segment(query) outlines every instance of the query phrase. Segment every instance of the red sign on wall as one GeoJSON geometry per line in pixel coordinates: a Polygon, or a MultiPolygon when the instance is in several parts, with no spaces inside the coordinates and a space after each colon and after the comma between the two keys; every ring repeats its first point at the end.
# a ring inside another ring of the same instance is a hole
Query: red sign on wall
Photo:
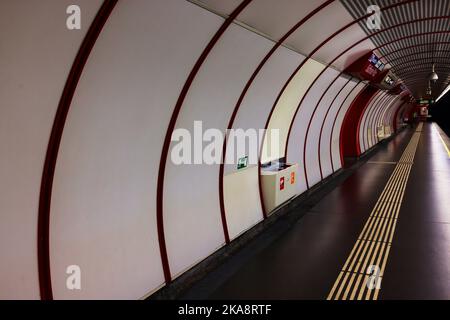
{"type": "Polygon", "coordinates": [[[291,172],[290,181],[291,184],[294,184],[295,182],[295,172],[291,172]]]}
{"type": "Polygon", "coordinates": [[[282,177],[280,179],[280,190],[284,190],[284,187],[285,179],[286,178],[282,177]]]}

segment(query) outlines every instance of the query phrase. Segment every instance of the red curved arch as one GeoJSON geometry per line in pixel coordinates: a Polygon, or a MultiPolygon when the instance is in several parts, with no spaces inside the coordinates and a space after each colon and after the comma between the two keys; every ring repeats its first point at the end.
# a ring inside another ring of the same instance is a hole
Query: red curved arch
{"type": "MultiPolygon", "coordinates": [[[[295,120],[297,114],[304,100],[308,94],[312,87],[326,70],[338,59],[344,54],[350,50],[357,45],[368,39],[369,39],[378,34],[380,34],[392,29],[407,25],[412,24],[419,22],[431,20],[437,20],[442,19],[449,18],[450,16],[440,16],[436,17],[429,17],[405,22],[395,25],[389,27],[382,30],[376,32],[360,40],[342,52],[330,62],[328,64],[322,71],[315,79],[308,88],[302,99],[297,107],[290,125],[288,132],[285,150],[285,154],[287,155],[287,151],[289,144],[289,139],[293,124],[295,120]]],[[[300,66],[300,69],[306,61],[311,55],[306,59],[304,60],[300,66]]],[[[406,1],[400,3],[403,5],[407,3],[406,1]]],[[[385,11],[388,7],[380,9],[385,11]]],[[[380,47],[387,45],[388,43],[381,45],[380,47]]],[[[288,82],[289,83],[293,76],[292,75],[288,82]]],[[[352,25],[352,23],[348,25],[352,25]]],[[[339,33],[342,31],[338,31],[339,33]]],[[[328,40],[324,40],[327,42],[328,40]]],[[[397,40],[393,40],[392,42],[397,40]]]]}
{"type": "MultiPolygon", "coordinates": [[[[288,136],[286,144],[286,150],[285,154],[287,155],[287,150],[289,142],[289,138],[293,123],[299,109],[310,89],[325,71],[328,68],[338,59],[345,53],[350,50],[357,45],[366,40],[376,35],[401,26],[412,24],[423,21],[443,19],[449,18],[450,16],[440,16],[436,17],[429,17],[401,23],[379,31],[372,34],[360,40],[354,44],[344,51],[329,63],[326,67],[315,79],[311,84],[302,99],[298,106],[290,125],[289,131],[288,132],[288,136]]],[[[397,39],[384,44],[379,47],[374,49],[375,50],[390,44],[399,40],[397,39]]],[[[401,3],[406,5],[407,0],[401,3]]],[[[412,36],[402,37],[401,39],[410,37],[412,36]]],[[[434,32],[426,33],[427,34],[431,34],[434,32]]],[[[303,60],[302,65],[306,62],[303,60]]],[[[448,32],[447,30],[442,32],[448,32]]],[[[385,7],[381,10],[386,9],[385,7]]],[[[413,35],[416,36],[418,35],[413,35]]]]}
{"type": "Polygon", "coordinates": [[[360,124],[362,112],[366,107],[369,101],[375,96],[378,91],[378,89],[372,86],[367,86],[357,99],[353,100],[344,117],[340,132],[340,138],[341,162],[345,163],[344,160],[345,157],[357,157],[361,154],[359,143],[359,134],[357,131],[359,123],[360,124]]]}
{"type": "MultiPolygon", "coordinates": [[[[254,81],[256,77],[266,63],[279,47],[283,44],[286,39],[306,22],[310,19],[317,13],[336,0],[328,0],[323,3],[307,15],[290,29],[285,35],[281,37],[263,59],[255,70],[245,86],[235,106],[227,126],[227,130],[232,128],[239,109],[241,105],[243,100],[254,81]]],[[[220,208],[222,216],[226,217],[224,198],[223,191],[224,167],[224,161],[220,164],[219,175],[219,186],[220,208]]],[[[226,141],[224,141],[222,148],[222,159],[224,160],[226,156],[226,141]]],[[[263,216],[265,219],[267,216],[267,214],[264,203],[265,202],[261,201],[263,216]]],[[[262,197],[262,190],[263,189],[259,188],[260,198],[262,197]]],[[[229,236],[226,241],[229,242],[229,236]]]]}
{"type": "MultiPolygon", "coordinates": [[[[371,16],[373,14],[367,14],[352,22],[351,22],[337,31],[326,39],[313,50],[309,54],[302,62],[294,71],[285,84],[278,95],[269,114],[266,124],[265,129],[267,129],[269,123],[275,108],[281,96],[285,90],[288,85],[295,75],[308,60],[322,47],[333,38],[337,35],[353,25],[371,16]]],[[[419,0],[405,0],[404,2],[398,3],[393,4],[380,9],[381,12],[387,10],[410,3],[418,1],[419,0]]],[[[288,137],[287,142],[288,144],[290,134],[292,127],[293,121],[295,118],[298,109],[298,107],[290,124],[290,127],[288,131],[288,137]]],[[[259,184],[260,190],[262,190],[261,179],[259,179],[259,184]]],[[[259,163],[259,176],[261,173],[261,163],[259,163]]],[[[307,94],[311,87],[310,87],[303,97],[304,98],[307,94]]],[[[323,70],[326,70],[331,64],[330,64],[323,70]]],[[[301,105],[302,99],[299,105],[301,105]]],[[[331,62],[334,62],[337,58],[336,59],[331,62]]],[[[345,52],[341,53],[344,54],[345,52]]],[[[287,151],[287,144],[286,149],[287,151]]]]}
{"type": "MultiPolygon", "coordinates": [[[[230,15],[224,22],[207,45],[198,59],[185,82],[178,98],[167,129],[161,154],[157,185],[157,197],[156,201],[157,207],[157,221],[158,237],[163,268],[166,283],[171,282],[171,275],[166,246],[165,241],[163,217],[163,202],[164,180],[167,158],[169,150],[171,136],[175,127],[177,119],[186,96],[198,72],[214,46],[225,32],[234,20],[248,5],[253,0],[243,0],[240,4],[230,15]]],[[[226,241],[229,241],[228,229],[227,228],[226,217],[222,215],[222,224],[226,241]]]]}
{"type": "Polygon", "coordinates": [[[51,132],[46,154],[41,181],[38,214],[38,241],[37,245],[38,253],[38,266],[40,293],[42,300],[53,300],[53,296],[50,267],[49,234],[50,213],[52,190],[55,170],[58,153],[66,120],[74,94],[86,63],[93,47],[104,26],[115,6],[118,0],[105,0],[99,10],[88,30],[73,63],[64,87],[57,109],[51,132]]]}
{"type": "Polygon", "coordinates": [[[403,103],[402,100],[402,96],[398,96],[397,98],[393,100],[390,107],[387,109],[383,115],[382,119],[383,123],[389,124],[392,128],[392,123],[391,119],[393,118],[393,113],[395,113],[398,107],[403,103]]]}
{"type": "Polygon", "coordinates": [[[390,105],[392,98],[388,93],[386,93],[382,101],[381,100],[377,107],[378,108],[374,108],[371,119],[371,123],[370,124],[372,129],[372,133],[371,131],[373,141],[377,141],[377,135],[376,131],[379,117],[385,108],[390,105]]]}
{"type": "MultiPolygon", "coordinates": [[[[344,72],[340,72],[335,78],[328,86],[319,99],[314,108],[312,115],[311,115],[308,123],[306,132],[305,136],[305,140],[303,148],[303,165],[305,177],[305,180],[307,188],[309,189],[309,182],[307,177],[306,158],[306,152],[308,136],[311,124],[317,110],[319,106],[325,95],[331,87],[336,81],[343,73],[344,72]]],[[[319,167],[321,175],[321,179],[323,179],[322,171],[321,167],[319,167]]],[[[287,157],[287,147],[285,153],[287,157]]],[[[319,163],[320,165],[320,160],[319,163]]]]}
{"type": "Polygon", "coordinates": [[[392,122],[394,132],[397,132],[398,130],[398,117],[402,108],[404,107],[407,102],[408,101],[404,101],[397,109],[394,114],[393,123],[392,122]]]}
{"type": "MultiPolygon", "coordinates": [[[[365,133],[369,132],[367,130],[369,123],[370,116],[373,109],[384,96],[386,92],[379,91],[377,96],[374,98],[372,102],[367,105],[365,118],[363,114],[364,119],[363,128],[363,132],[365,133]]],[[[363,141],[364,149],[367,150],[369,149],[369,145],[368,136],[369,135],[365,134],[363,136],[363,141]]]]}
{"type": "Polygon", "coordinates": [[[364,133],[364,129],[366,120],[364,116],[365,116],[367,110],[371,104],[372,101],[378,96],[379,90],[377,90],[375,94],[368,100],[363,109],[360,116],[359,115],[358,125],[356,130],[357,138],[357,142],[358,146],[360,149],[360,154],[364,152],[366,149],[366,147],[364,139],[364,135],[362,136],[363,140],[362,142],[363,142],[364,151],[361,151],[361,137],[360,139],[361,133],[361,122],[363,126],[363,131],[364,133]],[[363,121],[364,118],[364,123],[363,121]]]}
{"type": "Polygon", "coordinates": [[[374,127],[377,127],[381,122],[381,125],[384,121],[382,120],[386,117],[385,116],[396,102],[398,100],[398,96],[392,96],[392,95],[388,98],[387,98],[383,106],[381,107],[380,108],[376,115],[376,116],[374,119],[374,127]]]}
{"type": "Polygon", "coordinates": [[[344,85],[338,92],[330,104],[327,110],[325,115],[321,126],[319,135],[318,152],[319,165],[321,177],[322,181],[323,179],[322,165],[321,158],[321,154],[320,156],[321,150],[321,143],[324,126],[329,113],[338,96],[339,96],[345,87],[352,81],[353,77],[350,77],[349,79],[344,85]]]}
{"type": "MultiPolygon", "coordinates": [[[[358,86],[362,81],[360,80],[355,86],[348,94],[341,104],[341,105],[338,110],[334,119],[331,132],[329,145],[330,151],[330,156],[333,172],[335,172],[334,167],[333,161],[332,146],[332,139],[335,126],[337,119],[344,104],[353,92],[358,86]]],[[[365,90],[369,85],[366,85],[365,87],[360,90],[354,100],[358,99],[358,98],[365,90]]],[[[342,158],[341,160],[341,166],[343,165],[342,158]]]]}

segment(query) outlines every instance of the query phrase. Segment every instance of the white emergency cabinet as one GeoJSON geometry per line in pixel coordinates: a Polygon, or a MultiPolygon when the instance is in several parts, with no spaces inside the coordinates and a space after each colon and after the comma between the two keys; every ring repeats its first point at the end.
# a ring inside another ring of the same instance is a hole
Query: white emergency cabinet
{"type": "Polygon", "coordinates": [[[269,213],[282,204],[296,195],[296,187],[299,164],[283,164],[277,163],[275,164],[261,169],[261,178],[262,190],[266,211],[269,213]]]}

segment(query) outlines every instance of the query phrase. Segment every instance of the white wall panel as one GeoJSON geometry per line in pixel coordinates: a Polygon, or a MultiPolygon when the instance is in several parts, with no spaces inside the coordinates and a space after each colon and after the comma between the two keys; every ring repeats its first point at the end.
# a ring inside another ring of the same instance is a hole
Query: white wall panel
{"type": "Polygon", "coordinates": [[[386,120],[385,118],[386,114],[390,112],[391,108],[398,102],[398,96],[393,96],[391,95],[384,107],[378,115],[377,120],[377,126],[385,125],[389,125],[384,121],[386,120]]]}
{"type": "Polygon", "coordinates": [[[312,83],[325,67],[325,66],[315,61],[310,59],[302,67],[295,75],[288,84],[276,105],[267,130],[279,130],[280,143],[279,146],[279,153],[271,153],[269,158],[268,155],[268,139],[264,140],[262,152],[261,162],[266,163],[270,161],[278,159],[284,156],[285,148],[290,124],[295,114],[297,108],[306,92],[312,83]]]}
{"type": "Polygon", "coordinates": [[[256,165],[235,173],[224,176],[224,200],[226,204],[227,221],[230,239],[234,239],[242,233],[258,223],[264,218],[261,211],[259,190],[258,183],[258,166],[256,165]]]}
{"type": "Polygon", "coordinates": [[[332,130],[332,147],[331,145],[332,152],[332,156],[333,166],[335,171],[339,170],[342,166],[340,156],[340,133],[343,120],[348,110],[352,103],[365,87],[367,85],[364,83],[359,83],[347,98],[344,102],[342,107],[340,111],[337,115],[335,126],[332,130]]]}
{"type": "MultiPolygon", "coordinates": [[[[299,194],[306,190],[306,179],[304,171],[305,165],[307,171],[309,186],[312,186],[321,179],[318,163],[317,151],[306,155],[311,157],[305,159],[305,162],[303,156],[305,143],[306,131],[314,109],[319,101],[320,97],[325,91],[333,80],[338,76],[339,72],[333,69],[328,68],[317,80],[312,86],[310,90],[305,97],[296,116],[293,120],[292,131],[289,137],[287,160],[292,163],[298,163],[300,168],[297,181],[297,191],[299,194]],[[311,163],[315,160],[315,164],[311,163]]],[[[308,141],[317,147],[318,145],[318,135],[313,135],[311,134],[308,141]]]]}
{"type": "Polygon", "coordinates": [[[394,114],[398,108],[403,102],[402,100],[402,96],[398,95],[393,101],[390,107],[384,116],[383,123],[392,127],[394,114]]]}
{"type": "Polygon", "coordinates": [[[385,91],[383,91],[381,95],[379,100],[374,103],[369,111],[368,122],[368,143],[369,149],[373,147],[378,142],[377,137],[377,129],[375,125],[374,124],[374,120],[376,117],[377,112],[379,111],[381,107],[388,98],[388,97],[385,91]]]}
{"type": "Polygon", "coordinates": [[[366,139],[367,150],[370,149],[377,143],[376,138],[377,133],[376,129],[373,125],[374,118],[376,113],[384,102],[387,97],[387,95],[385,91],[381,91],[379,97],[378,95],[377,99],[372,101],[371,105],[369,105],[366,125],[365,130],[367,136],[366,139]]]}
{"type": "Polygon", "coordinates": [[[369,137],[370,147],[374,146],[379,142],[378,137],[378,119],[383,110],[384,110],[391,100],[391,96],[385,92],[384,96],[381,98],[379,103],[374,105],[371,115],[369,119],[370,120],[369,127],[371,130],[371,134],[369,137]]]}
{"type": "Polygon", "coordinates": [[[357,80],[353,80],[348,82],[331,106],[330,110],[326,118],[327,119],[323,119],[325,122],[323,126],[323,130],[321,140],[321,148],[320,153],[322,169],[323,176],[326,177],[332,174],[333,170],[331,162],[330,146],[331,134],[333,126],[334,121],[340,108],[344,101],[351,91],[355,88],[357,84],[357,80]]]}
{"type": "Polygon", "coordinates": [[[383,96],[384,92],[380,90],[371,98],[367,105],[367,106],[364,111],[361,121],[360,129],[359,133],[360,145],[361,154],[368,150],[366,140],[367,142],[367,133],[368,135],[367,125],[369,112],[371,109],[374,103],[375,103],[383,96]]]}
{"type": "MultiPolygon", "coordinates": [[[[168,160],[165,179],[164,202],[164,221],[168,254],[172,275],[176,276],[208,256],[224,244],[224,236],[221,219],[218,190],[219,184],[219,165],[185,165],[177,166],[168,160]]],[[[245,85],[259,63],[274,44],[270,41],[256,34],[236,25],[231,25],[223,35],[213,49],[200,70],[187,95],[179,116],[176,127],[192,130],[194,121],[199,120],[203,121],[203,130],[210,128],[225,130],[236,103],[245,85]]]]}
{"type": "Polygon", "coordinates": [[[2,64],[0,75],[0,149],[2,153],[0,161],[0,299],[39,299],[37,240],[37,229],[40,186],[44,161],[54,116],[69,72],[83,38],[100,6],[101,1],[81,0],[70,1],[66,0],[56,1],[47,0],[37,1],[26,1],[4,0],[0,2],[0,60],[2,64]],[[66,28],[66,8],[71,4],[77,4],[83,8],[82,30],[71,31],[66,28]]]}
{"type": "Polygon", "coordinates": [[[88,60],[73,101],[62,140],[56,171],[51,212],[51,258],[54,295],[58,299],[74,298],[137,299],[158,288],[164,281],[160,256],[156,222],[156,188],[161,149],[171,114],[179,92],[199,55],[222,23],[222,19],[188,2],[173,0],[134,0],[119,2],[105,26],[88,60]],[[66,267],[73,264],[81,266],[82,276],[82,290],[66,291],[66,267]]]}
{"type": "Polygon", "coordinates": [[[400,95],[394,106],[391,108],[390,112],[386,115],[385,122],[386,124],[391,126],[392,131],[393,133],[394,127],[394,123],[395,119],[394,118],[396,114],[396,113],[400,112],[400,109],[404,103],[404,95],[400,95]]]}
{"type": "MultiPolygon", "coordinates": [[[[262,68],[248,90],[241,104],[236,116],[234,123],[233,128],[246,130],[251,129],[264,129],[270,112],[280,91],[289,77],[303,60],[304,57],[284,47],[279,47],[262,68]]],[[[228,193],[225,198],[225,210],[231,239],[257,222],[263,218],[260,200],[258,180],[258,170],[250,170],[245,174],[232,176],[234,178],[228,178],[228,175],[232,174],[238,170],[236,164],[225,165],[224,172],[225,176],[224,183],[231,179],[233,184],[243,178],[241,186],[247,186],[250,181],[254,184],[245,188],[239,188],[240,193],[228,193]]],[[[253,156],[258,159],[262,141],[259,141],[259,146],[258,150],[249,150],[249,156],[253,156]]],[[[238,158],[245,155],[237,155],[238,158]]]]}
{"type": "Polygon", "coordinates": [[[319,165],[319,139],[321,139],[321,132],[322,124],[328,111],[340,90],[345,86],[348,81],[348,78],[341,76],[332,84],[323,97],[318,107],[312,120],[306,143],[306,165],[308,174],[311,172],[315,173],[316,178],[308,176],[310,185],[316,183],[322,179],[320,170],[323,162],[330,163],[330,158],[321,159],[320,166],[319,165]]]}
{"type": "Polygon", "coordinates": [[[388,97],[384,104],[384,105],[381,106],[380,110],[377,114],[376,118],[375,119],[375,126],[377,127],[383,125],[383,117],[386,112],[391,108],[392,104],[396,102],[397,97],[392,95],[388,94],[388,97]]]}

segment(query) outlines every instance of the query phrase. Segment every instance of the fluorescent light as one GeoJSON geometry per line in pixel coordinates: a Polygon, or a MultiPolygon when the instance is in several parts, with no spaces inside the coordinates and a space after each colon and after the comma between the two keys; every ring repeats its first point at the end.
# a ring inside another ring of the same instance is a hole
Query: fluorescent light
{"type": "Polygon", "coordinates": [[[443,92],[436,100],[437,103],[449,90],[450,92],[450,84],[443,92]]]}

